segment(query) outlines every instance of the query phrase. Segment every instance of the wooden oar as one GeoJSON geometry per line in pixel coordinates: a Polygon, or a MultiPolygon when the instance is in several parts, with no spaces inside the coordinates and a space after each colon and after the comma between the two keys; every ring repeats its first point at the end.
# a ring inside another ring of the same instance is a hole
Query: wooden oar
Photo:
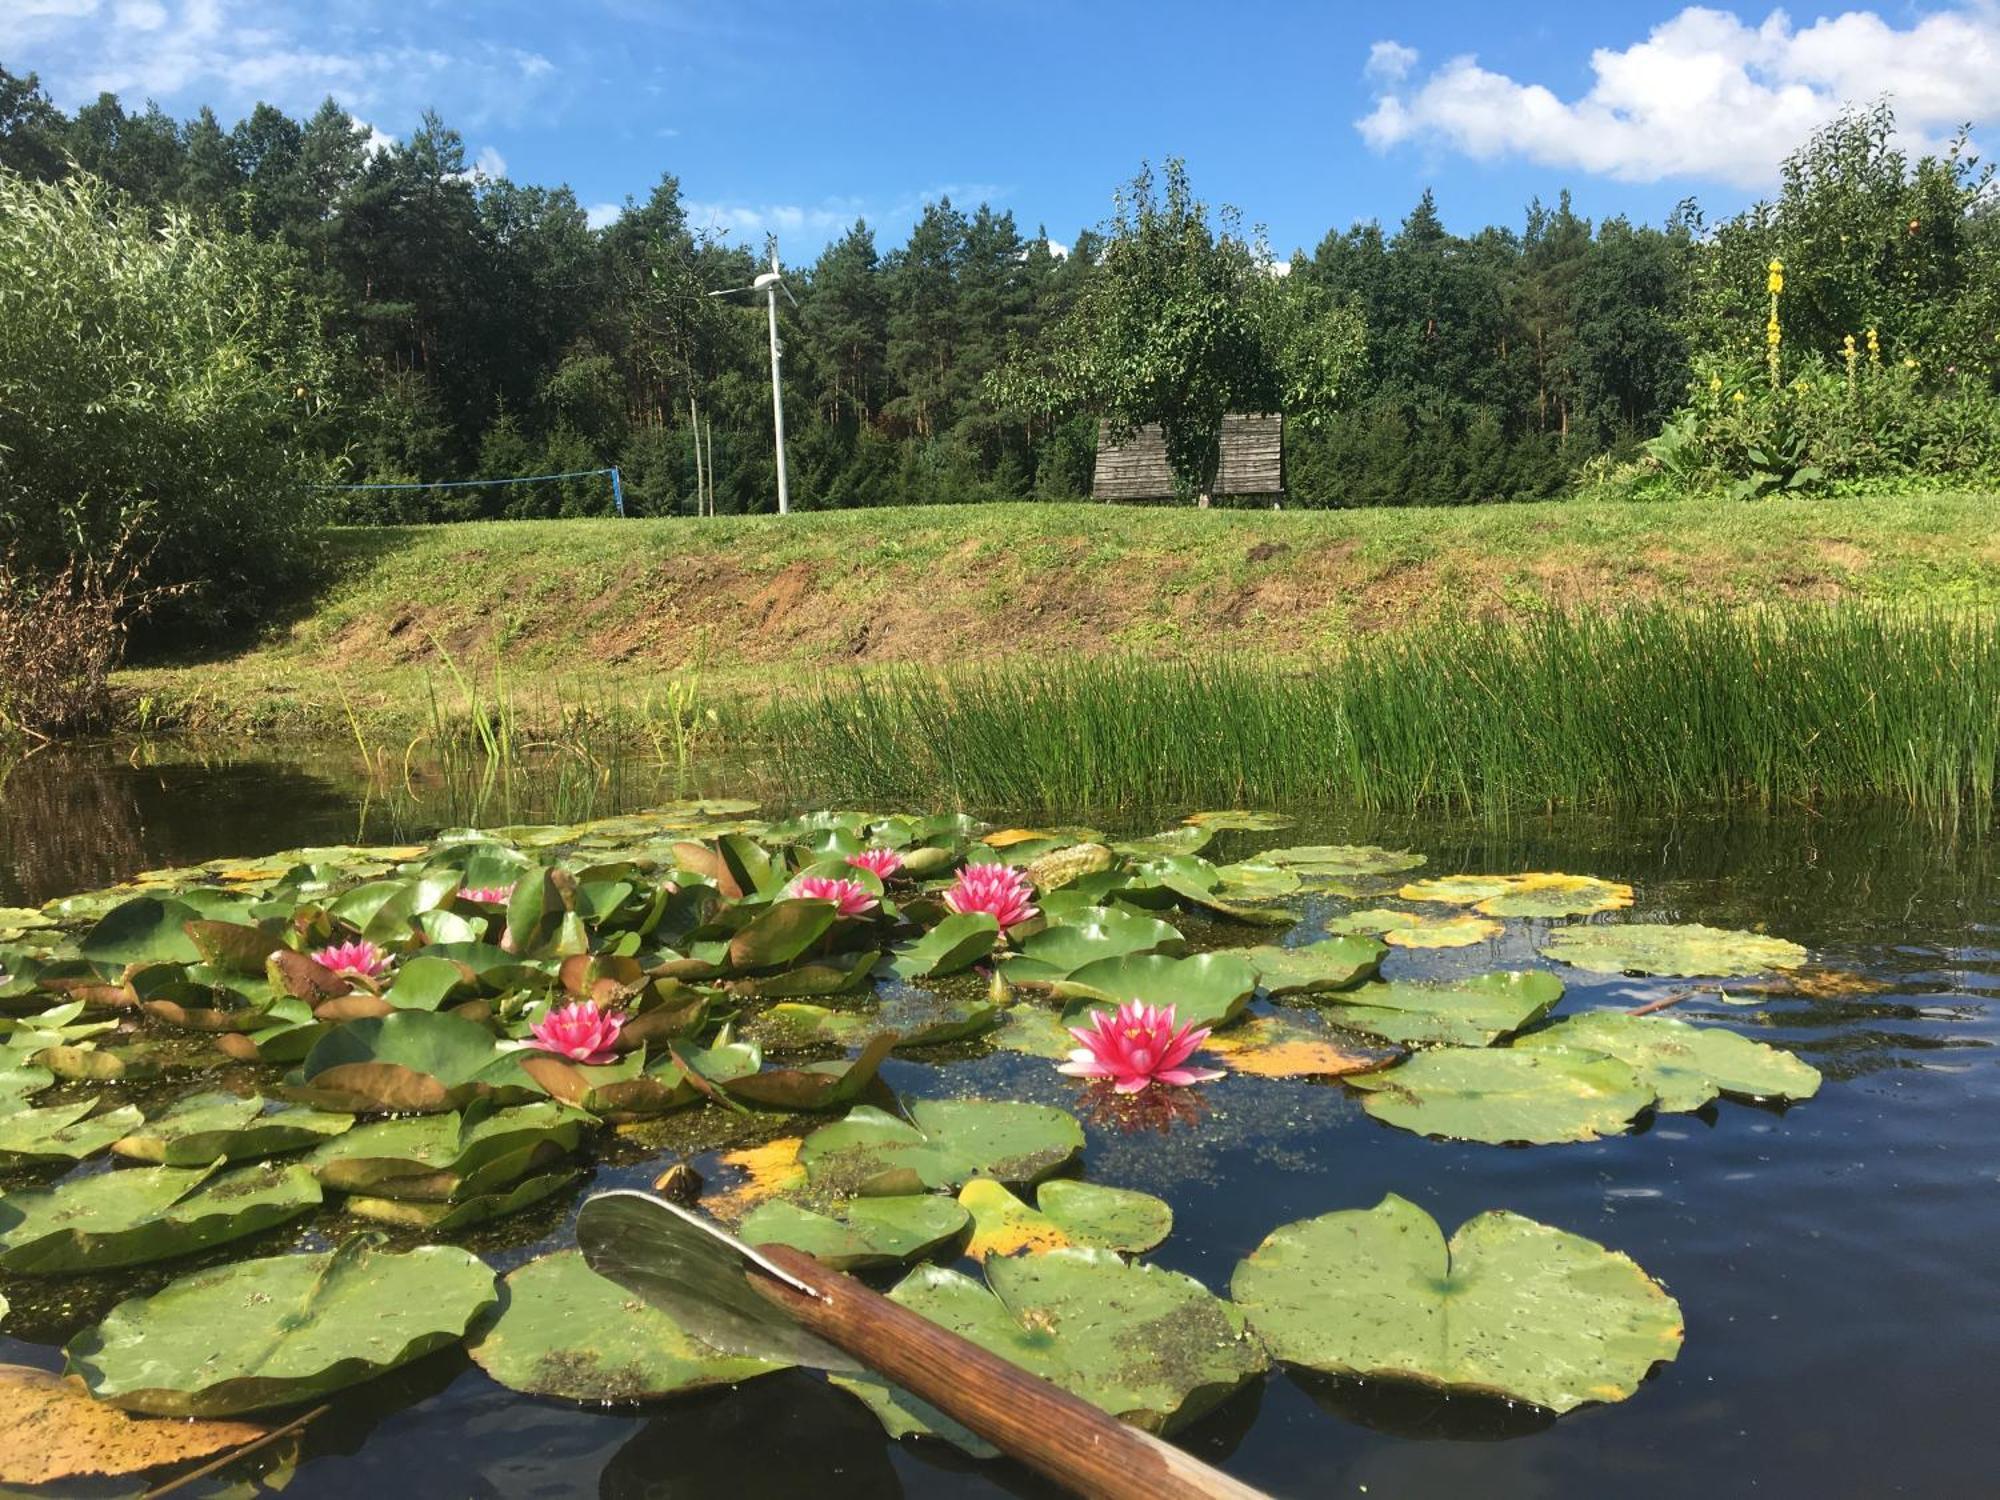
{"type": "Polygon", "coordinates": [[[783,1247],[751,1248],[704,1216],[647,1193],[621,1190],[596,1195],[583,1205],[577,1223],[578,1242],[591,1269],[665,1309],[686,1332],[722,1353],[779,1358],[824,1369],[874,1371],[933,1406],[1008,1454],[1079,1494],[1109,1500],[1264,1500],[1262,1493],[890,1300],[802,1253],[783,1247]]]}

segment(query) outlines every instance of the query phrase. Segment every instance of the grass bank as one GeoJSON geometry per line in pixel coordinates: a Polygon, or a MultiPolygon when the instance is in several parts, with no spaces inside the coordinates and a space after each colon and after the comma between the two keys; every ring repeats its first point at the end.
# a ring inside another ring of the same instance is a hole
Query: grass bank
{"type": "Polygon", "coordinates": [[[385,731],[428,723],[432,697],[463,698],[449,662],[539,727],[614,707],[643,721],[679,712],[669,701],[698,670],[704,696],[730,700],[806,683],[830,669],[990,663],[1071,655],[1203,659],[1248,651],[1293,664],[1430,626],[1527,625],[1555,613],[1663,605],[1859,602],[1926,606],[1992,598],[2000,584],[2000,506],[1992,495],[1943,493],[1899,498],[1631,504],[1564,502],[1440,509],[1268,513],[1039,505],[940,507],[707,520],[513,522],[345,531],[335,535],[332,582],[252,648],[226,657],[125,671],[118,682],[152,721],[207,728],[346,730],[350,714],[385,731]]]}
{"type": "Polygon", "coordinates": [[[775,772],[794,789],[861,805],[960,805],[1056,813],[1133,806],[1289,806],[1334,801],[1379,810],[1444,805],[1483,811],[1600,804],[1670,807],[1733,801],[1816,804],[1848,798],[1896,798],[1942,821],[1989,816],[2000,755],[2000,625],[1989,612],[1807,604],[1769,611],[1649,608],[1614,614],[1548,614],[1522,625],[1470,623],[1380,636],[1307,668],[1238,656],[1196,661],[1025,657],[1003,665],[854,677],[775,701],[764,722],[775,772]]]}

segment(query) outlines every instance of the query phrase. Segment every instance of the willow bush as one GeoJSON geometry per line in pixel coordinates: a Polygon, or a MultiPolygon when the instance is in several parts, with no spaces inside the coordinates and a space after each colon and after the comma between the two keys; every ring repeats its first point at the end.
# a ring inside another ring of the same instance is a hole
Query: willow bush
{"type": "Polygon", "coordinates": [[[331,361],[288,251],[206,227],[181,210],[146,211],[86,175],[44,185],[0,169],[0,544],[20,577],[51,579],[118,555],[131,560],[125,615],[143,599],[155,605],[146,629],[155,639],[174,640],[231,629],[259,619],[300,582],[311,561],[320,508],[310,484],[327,476],[311,437],[326,415],[331,361]]]}

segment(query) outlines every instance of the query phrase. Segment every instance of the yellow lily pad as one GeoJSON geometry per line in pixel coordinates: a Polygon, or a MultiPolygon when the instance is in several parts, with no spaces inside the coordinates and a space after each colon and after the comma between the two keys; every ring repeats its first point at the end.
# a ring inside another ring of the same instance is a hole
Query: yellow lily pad
{"type": "Polygon", "coordinates": [[[1551,918],[1589,915],[1628,908],[1634,903],[1632,886],[1593,877],[1544,872],[1512,875],[1463,875],[1442,877],[1405,884],[1396,893],[1404,900],[1468,906],[1489,917],[1551,918]]]}

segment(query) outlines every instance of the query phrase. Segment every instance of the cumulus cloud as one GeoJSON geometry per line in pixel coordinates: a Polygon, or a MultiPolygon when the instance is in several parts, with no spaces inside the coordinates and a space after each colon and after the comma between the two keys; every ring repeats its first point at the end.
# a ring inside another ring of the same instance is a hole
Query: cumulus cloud
{"type": "Polygon", "coordinates": [[[817,245],[837,237],[864,213],[856,200],[835,200],[818,205],[780,204],[756,205],[737,203],[690,201],[684,206],[690,225],[719,237],[743,239],[747,242],[760,242],[764,234],[775,233],[782,237],[799,235],[817,245]]]}
{"type": "Polygon", "coordinates": [[[586,223],[592,229],[602,229],[617,221],[622,216],[623,207],[620,203],[602,202],[586,206],[586,223]]]}
{"type": "Polygon", "coordinates": [[[2000,118],[2000,5],[1980,0],[1972,5],[1938,11],[1900,27],[1869,11],[1852,11],[1800,27],[1778,10],[1753,27],[1729,12],[1690,6],[1624,49],[1599,48],[1592,55],[1593,84],[1583,95],[1567,101],[1545,86],[1487,70],[1470,54],[1451,58],[1419,80],[1413,77],[1417,53],[1390,40],[1371,48],[1366,72],[1379,86],[1373,109],[1355,124],[1366,142],[1380,152],[1411,142],[1453,149],[1483,161],[1511,156],[1631,181],[1691,176],[1755,189],[1772,183],[1782,158],[1841,109],[1887,96],[1895,106],[1900,128],[1917,141],[1930,143],[1960,124],[2000,118]]]}

